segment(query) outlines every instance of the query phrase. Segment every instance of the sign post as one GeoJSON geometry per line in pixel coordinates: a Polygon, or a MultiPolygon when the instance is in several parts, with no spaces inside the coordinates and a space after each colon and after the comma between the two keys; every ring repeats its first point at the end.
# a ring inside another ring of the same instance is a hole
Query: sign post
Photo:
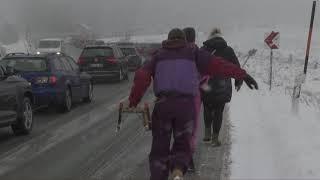
{"type": "Polygon", "coordinates": [[[296,77],[294,86],[293,91],[292,101],[293,111],[297,113],[298,111],[298,101],[300,97],[301,93],[301,88],[303,83],[305,82],[307,71],[309,59],[310,50],[311,46],[312,35],[313,31],[314,20],[316,7],[316,1],[313,1],[310,24],[308,36],[306,53],[305,60],[304,68],[303,70],[303,74],[301,74],[296,77]]]}
{"type": "Polygon", "coordinates": [[[275,32],[273,31],[267,35],[264,41],[266,45],[270,48],[271,52],[270,53],[270,73],[269,78],[270,92],[272,88],[273,71],[273,49],[279,49],[279,44],[280,34],[279,32],[275,32]]]}

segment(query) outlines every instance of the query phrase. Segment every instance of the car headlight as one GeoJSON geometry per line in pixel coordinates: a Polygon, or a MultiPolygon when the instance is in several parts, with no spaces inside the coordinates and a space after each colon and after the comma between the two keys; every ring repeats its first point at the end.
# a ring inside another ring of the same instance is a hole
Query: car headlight
{"type": "Polygon", "coordinates": [[[40,52],[36,52],[37,55],[42,54],[40,52]]]}

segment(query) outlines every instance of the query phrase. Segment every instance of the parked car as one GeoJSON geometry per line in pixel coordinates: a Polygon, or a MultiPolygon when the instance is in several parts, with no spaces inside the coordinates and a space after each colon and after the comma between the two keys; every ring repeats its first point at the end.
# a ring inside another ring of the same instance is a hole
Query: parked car
{"type": "Polygon", "coordinates": [[[13,75],[9,73],[0,65],[0,127],[4,127],[11,126],[13,132],[17,135],[24,135],[28,134],[32,131],[33,123],[33,106],[34,98],[31,86],[29,82],[22,78],[18,76],[13,75]]]}
{"type": "Polygon", "coordinates": [[[71,110],[73,102],[76,102],[82,100],[86,102],[91,102],[93,98],[93,86],[90,75],[84,72],[81,72],[75,61],[70,57],[64,54],[50,53],[49,54],[35,55],[14,55],[6,57],[0,62],[0,65],[7,67],[11,67],[16,71],[18,75],[24,78],[31,83],[35,101],[34,104],[39,108],[45,106],[53,105],[63,112],[67,112],[71,110]]]}
{"type": "Polygon", "coordinates": [[[88,46],[84,48],[78,60],[78,64],[82,70],[88,73],[92,76],[94,80],[105,79],[103,80],[111,79],[115,79],[119,81],[123,80],[128,79],[128,63],[127,58],[122,52],[118,46],[112,45],[95,45],[93,46],[88,46]]]}
{"type": "Polygon", "coordinates": [[[140,68],[143,64],[145,60],[138,52],[134,45],[126,44],[120,44],[118,45],[125,56],[127,56],[128,60],[128,68],[130,71],[134,71],[140,68]]]}
{"type": "Polygon", "coordinates": [[[65,44],[63,39],[59,39],[57,38],[55,39],[42,39],[39,41],[38,48],[36,50],[37,54],[48,53],[65,53],[65,48],[66,50],[65,44]]]}

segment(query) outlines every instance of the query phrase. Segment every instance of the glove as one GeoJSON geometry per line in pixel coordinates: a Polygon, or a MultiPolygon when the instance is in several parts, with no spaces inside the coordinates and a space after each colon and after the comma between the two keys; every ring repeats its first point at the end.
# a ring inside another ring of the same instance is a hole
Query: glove
{"type": "Polygon", "coordinates": [[[243,80],[235,80],[235,88],[238,92],[240,90],[243,84],[243,80]]]}
{"type": "Polygon", "coordinates": [[[257,89],[258,91],[258,85],[254,78],[252,77],[248,74],[247,75],[244,79],[245,82],[250,89],[257,89]]]}

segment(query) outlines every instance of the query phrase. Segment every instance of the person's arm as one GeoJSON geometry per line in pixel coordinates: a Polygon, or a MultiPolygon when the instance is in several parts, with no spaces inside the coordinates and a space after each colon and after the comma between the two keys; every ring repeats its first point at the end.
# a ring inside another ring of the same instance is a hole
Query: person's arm
{"type": "MultiPolygon", "coordinates": [[[[228,53],[228,58],[229,56],[231,62],[239,67],[241,67],[241,66],[237,57],[237,56],[234,51],[233,48],[229,47],[228,47],[225,49],[226,53],[227,55],[228,53]]],[[[235,84],[235,88],[238,92],[241,88],[243,83],[243,80],[235,80],[234,86],[235,84]]]]}
{"type": "Polygon", "coordinates": [[[199,70],[199,71],[204,77],[205,75],[212,76],[216,76],[226,78],[233,78],[239,80],[244,80],[249,87],[249,88],[253,89],[253,87],[257,89],[258,89],[258,86],[256,82],[251,76],[247,74],[245,70],[242,69],[236,65],[227,61],[220,57],[215,56],[211,56],[211,54],[202,49],[200,49],[197,53],[197,66],[199,70]]]}
{"type": "Polygon", "coordinates": [[[136,71],[134,79],[134,84],[133,84],[129,98],[129,107],[136,107],[139,103],[147,90],[151,83],[154,72],[155,60],[155,58],[153,58],[150,62],[146,63],[143,67],[136,71]]]}

